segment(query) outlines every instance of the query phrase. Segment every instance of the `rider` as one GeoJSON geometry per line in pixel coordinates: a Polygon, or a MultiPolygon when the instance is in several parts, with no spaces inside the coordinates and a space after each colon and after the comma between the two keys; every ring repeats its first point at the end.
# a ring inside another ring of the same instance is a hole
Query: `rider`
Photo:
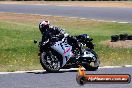
{"type": "Polygon", "coordinates": [[[70,34],[65,33],[65,31],[64,30],[59,28],[59,27],[52,26],[49,22],[50,21],[43,21],[39,24],[39,28],[41,32],[43,37],[41,38],[45,37],[49,39],[53,37],[54,36],[59,36],[66,37],[70,34]]]}
{"type": "Polygon", "coordinates": [[[63,37],[67,37],[67,40],[68,44],[72,45],[74,49],[74,47],[79,47],[75,38],[70,36],[69,35],[69,34],[64,31],[64,30],[59,28],[59,27],[52,26],[49,21],[43,21],[39,24],[39,28],[41,32],[42,36],[42,41],[41,42],[45,41],[46,39],[50,39],[54,36],[57,36],[63,38],[63,37]]]}
{"type": "MultiPolygon", "coordinates": [[[[43,50],[43,42],[44,42],[49,39],[50,40],[51,38],[53,42],[54,38],[53,40],[52,38],[57,36],[58,37],[62,39],[64,37],[70,36],[66,33],[65,32],[64,30],[59,28],[59,27],[52,26],[49,21],[42,21],[41,23],[40,21],[39,28],[39,29],[42,35],[42,39],[39,45],[40,45],[40,52],[44,51],[43,50]]],[[[46,51],[48,45],[49,44],[47,44],[44,46],[46,51]]]]}

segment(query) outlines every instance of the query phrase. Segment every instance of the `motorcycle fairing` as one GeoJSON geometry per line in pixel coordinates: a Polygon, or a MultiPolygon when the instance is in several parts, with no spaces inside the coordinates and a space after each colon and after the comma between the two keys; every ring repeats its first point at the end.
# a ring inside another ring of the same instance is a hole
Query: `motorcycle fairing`
{"type": "Polygon", "coordinates": [[[64,42],[60,41],[57,42],[53,45],[50,47],[55,50],[60,54],[62,55],[63,59],[62,68],[66,63],[72,56],[73,55],[71,49],[72,51],[72,46],[71,46],[68,44],[64,42]]]}

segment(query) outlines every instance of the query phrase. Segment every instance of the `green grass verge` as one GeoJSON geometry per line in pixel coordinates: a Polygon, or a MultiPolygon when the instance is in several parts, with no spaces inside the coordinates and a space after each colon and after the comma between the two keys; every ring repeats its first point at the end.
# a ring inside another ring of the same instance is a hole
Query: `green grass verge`
{"type": "MultiPolygon", "coordinates": [[[[26,18],[23,22],[22,19],[13,20],[15,19],[7,20],[9,19],[3,20],[5,19],[0,20],[0,41],[1,39],[0,46],[0,71],[10,71],[23,70],[42,69],[40,65],[39,60],[37,55],[38,51],[38,49],[37,45],[33,44],[33,41],[34,39],[39,40],[41,35],[38,29],[37,22],[41,20],[37,18],[36,19],[38,20],[26,20],[26,18]]],[[[126,33],[132,34],[132,24],[128,24],[110,23],[100,22],[85,20],[76,19],[64,18],[63,19],[58,17],[48,17],[47,19],[51,21],[54,24],[66,29],[71,35],[75,35],[84,33],[88,34],[94,39],[93,41],[96,45],[95,50],[99,56],[99,57],[101,61],[101,66],[110,65],[121,65],[132,64],[132,48],[114,48],[100,44],[100,42],[105,40],[109,40],[111,35],[115,34],[126,33]]]]}

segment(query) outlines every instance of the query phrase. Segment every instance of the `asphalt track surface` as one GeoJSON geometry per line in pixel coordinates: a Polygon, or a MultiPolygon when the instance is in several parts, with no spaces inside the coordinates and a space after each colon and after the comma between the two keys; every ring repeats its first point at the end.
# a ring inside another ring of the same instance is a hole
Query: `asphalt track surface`
{"type": "Polygon", "coordinates": [[[128,22],[132,23],[132,8],[121,8],[113,7],[115,8],[105,7],[74,7],[70,6],[72,7],[66,6],[56,6],[40,5],[24,5],[8,4],[0,4],[0,12],[8,12],[23,13],[38,14],[47,15],[62,16],[79,17],[84,18],[100,20],[115,21],[124,22],[128,22]]]}
{"type": "MultiPolygon", "coordinates": [[[[48,73],[44,71],[45,72],[37,72],[23,73],[19,73],[15,74],[17,73],[9,74],[1,74],[0,77],[0,88],[132,88],[132,82],[131,82],[128,84],[86,84],[83,86],[78,85],[76,81],[76,74],[77,74],[76,70],[72,70],[68,71],[62,71],[59,73],[48,73]]],[[[95,71],[91,72],[93,71],[88,71],[87,74],[128,74],[132,75],[132,67],[125,67],[123,68],[104,68],[98,69],[98,70],[94,72],[95,71]]]]}
{"type": "MultiPolygon", "coordinates": [[[[128,84],[87,84],[83,86],[78,85],[76,82],[76,76],[77,72],[75,70],[73,71],[62,71],[59,73],[48,73],[44,71],[45,72],[39,72],[21,73],[4,74],[0,74],[0,88],[132,88],[132,83],[128,84]]],[[[19,13],[38,14],[46,15],[63,16],[78,17],[91,19],[104,20],[116,21],[131,22],[132,24],[132,9],[130,8],[106,8],[92,7],[65,7],[55,6],[29,5],[12,5],[0,4],[0,12],[10,12],[19,13]]],[[[102,68],[94,72],[86,72],[89,74],[128,74],[132,75],[132,67],[124,67],[120,68],[102,68]]]]}

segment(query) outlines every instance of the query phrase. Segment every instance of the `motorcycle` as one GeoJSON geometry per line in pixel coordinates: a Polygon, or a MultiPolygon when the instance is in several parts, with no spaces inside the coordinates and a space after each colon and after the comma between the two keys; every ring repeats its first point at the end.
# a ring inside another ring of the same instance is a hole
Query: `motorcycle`
{"type": "Polygon", "coordinates": [[[52,37],[52,39],[47,39],[44,41],[40,41],[39,44],[40,51],[39,54],[40,58],[40,62],[43,68],[48,72],[59,72],[60,69],[76,68],[80,66],[79,65],[83,66],[86,70],[93,71],[97,70],[99,66],[100,62],[99,58],[95,51],[93,51],[94,47],[94,44],[92,42],[93,39],[91,38],[86,34],[80,34],[82,35],[68,37],[58,38],[58,36],[52,37]],[[76,41],[70,40],[74,38],[74,39],[76,41]]]}

